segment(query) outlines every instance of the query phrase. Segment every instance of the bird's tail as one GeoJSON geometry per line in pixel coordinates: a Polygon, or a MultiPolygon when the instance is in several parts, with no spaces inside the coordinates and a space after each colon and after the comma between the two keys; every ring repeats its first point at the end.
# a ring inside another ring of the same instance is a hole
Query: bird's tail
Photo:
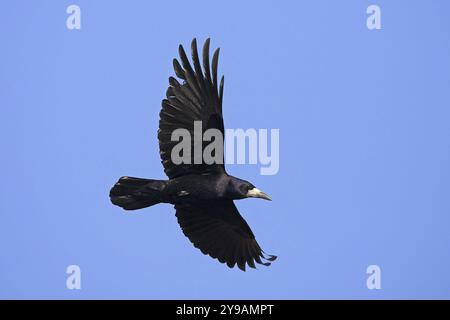
{"type": "Polygon", "coordinates": [[[117,183],[113,187],[110,191],[110,198],[112,203],[121,207],[126,210],[135,210],[151,206],[161,202],[163,202],[163,190],[166,186],[166,182],[162,180],[157,180],[128,177],[121,177],[117,183]]]}

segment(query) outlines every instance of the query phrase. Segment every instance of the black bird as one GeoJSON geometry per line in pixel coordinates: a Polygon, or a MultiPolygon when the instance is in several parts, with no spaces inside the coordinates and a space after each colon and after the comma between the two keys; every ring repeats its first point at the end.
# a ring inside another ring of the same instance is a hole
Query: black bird
{"type": "Polygon", "coordinates": [[[214,52],[212,60],[212,75],[210,70],[209,53],[210,39],[207,39],[203,47],[203,73],[198,56],[196,38],[191,43],[193,69],[182,46],[179,46],[180,64],[177,59],[172,60],[176,76],[183,80],[181,84],[173,77],[169,78],[169,86],[166,94],[167,98],[162,101],[158,134],[160,153],[164,170],[170,180],[157,180],[127,177],[120,178],[110,191],[111,202],[127,210],[135,210],[161,203],[169,203],[175,206],[177,219],[185,235],[198,249],[232,268],[236,265],[245,272],[246,264],[255,269],[255,263],[268,266],[277,256],[265,255],[249,226],[239,213],[233,201],[250,197],[271,200],[268,195],[259,190],[250,182],[228,175],[223,163],[206,164],[205,161],[176,164],[171,159],[172,148],[179,142],[170,140],[174,129],[185,128],[193,135],[194,129],[194,121],[202,121],[202,131],[212,128],[220,130],[223,144],[224,129],[222,109],[224,79],[223,75],[218,87],[217,74],[219,48],[214,52]]]}

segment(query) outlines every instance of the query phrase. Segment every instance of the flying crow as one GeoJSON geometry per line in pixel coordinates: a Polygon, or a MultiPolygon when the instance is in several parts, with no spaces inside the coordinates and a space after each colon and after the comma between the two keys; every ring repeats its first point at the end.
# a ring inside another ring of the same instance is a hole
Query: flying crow
{"type": "MultiPolygon", "coordinates": [[[[164,170],[170,180],[157,180],[127,177],[121,177],[109,192],[112,203],[126,210],[135,210],[161,203],[169,203],[175,206],[176,216],[184,234],[198,249],[232,268],[236,265],[245,272],[246,264],[255,269],[255,262],[268,266],[277,256],[265,255],[249,226],[237,210],[234,200],[252,197],[271,200],[268,195],[258,189],[250,182],[228,175],[225,169],[223,161],[208,163],[202,159],[194,159],[195,152],[190,153],[190,159],[181,163],[172,160],[172,150],[179,142],[171,136],[175,130],[182,129],[194,135],[195,123],[201,121],[203,134],[207,129],[217,129],[221,134],[221,154],[223,158],[223,146],[224,128],[222,108],[224,76],[218,85],[217,72],[219,49],[214,52],[210,68],[209,53],[210,40],[208,38],[203,47],[202,69],[198,55],[196,40],[194,38],[191,45],[193,68],[190,63],[182,46],[178,46],[181,63],[176,59],[172,60],[176,76],[184,81],[181,83],[173,77],[169,77],[169,86],[161,108],[158,135],[160,154],[164,170]]],[[[200,145],[202,150],[206,147],[202,141],[200,145]]],[[[192,150],[199,146],[192,145],[192,150]]]]}

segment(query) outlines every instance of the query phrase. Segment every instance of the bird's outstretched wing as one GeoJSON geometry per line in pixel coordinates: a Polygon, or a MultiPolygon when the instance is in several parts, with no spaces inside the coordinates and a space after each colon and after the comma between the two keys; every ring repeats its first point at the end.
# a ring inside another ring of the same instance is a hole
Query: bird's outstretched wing
{"type": "Polygon", "coordinates": [[[184,233],[196,248],[200,249],[205,254],[218,259],[221,263],[225,263],[232,269],[236,264],[240,269],[245,271],[246,264],[255,269],[255,263],[266,265],[270,265],[270,261],[274,261],[277,257],[271,255],[265,256],[263,251],[255,239],[254,235],[246,222],[239,213],[233,201],[231,200],[220,200],[222,201],[204,202],[200,202],[193,204],[179,204],[175,205],[177,219],[184,233]]]}
{"type": "MultiPolygon", "coordinates": [[[[223,145],[224,127],[222,113],[222,105],[224,77],[222,76],[218,90],[217,71],[219,49],[215,50],[212,60],[212,76],[211,74],[209,58],[209,49],[210,39],[206,40],[203,49],[203,74],[198,55],[195,37],[191,43],[193,69],[182,46],[179,46],[180,64],[177,59],[172,60],[176,76],[184,81],[181,83],[173,77],[169,78],[169,86],[166,93],[166,98],[162,102],[158,134],[160,154],[165,173],[169,178],[173,178],[192,173],[225,172],[223,163],[206,164],[202,158],[201,163],[194,164],[194,143],[191,144],[191,160],[189,164],[185,163],[177,164],[173,163],[171,157],[172,149],[179,142],[171,140],[172,132],[176,129],[187,129],[190,133],[193,142],[194,134],[194,121],[202,121],[202,133],[208,129],[213,128],[222,131],[222,147],[223,145]]],[[[206,144],[202,142],[201,148],[202,154],[206,144]]]]}

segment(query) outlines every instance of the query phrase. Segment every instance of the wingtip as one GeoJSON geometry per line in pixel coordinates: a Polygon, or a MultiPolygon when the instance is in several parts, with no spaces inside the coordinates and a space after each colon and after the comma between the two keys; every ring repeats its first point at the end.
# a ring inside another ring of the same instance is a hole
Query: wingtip
{"type": "Polygon", "coordinates": [[[261,256],[266,260],[270,261],[274,261],[278,258],[277,257],[276,255],[267,254],[266,252],[262,251],[263,255],[261,256]],[[267,257],[265,256],[264,255],[264,254],[268,256],[267,257]]]}
{"type": "Polygon", "coordinates": [[[176,76],[184,80],[185,78],[184,71],[179,62],[175,57],[173,60],[173,66],[176,76]]]}
{"type": "Polygon", "coordinates": [[[183,61],[183,56],[187,56],[186,55],[184,48],[182,44],[180,44],[178,48],[180,59],[181,57],[183,61]]]}
{"type": "Polygon", "coordinates": [[[209,53],[210,42],[210,38],[207,38],[204,43],[203,48],[204,51],[208,51],[209,53]]]}

